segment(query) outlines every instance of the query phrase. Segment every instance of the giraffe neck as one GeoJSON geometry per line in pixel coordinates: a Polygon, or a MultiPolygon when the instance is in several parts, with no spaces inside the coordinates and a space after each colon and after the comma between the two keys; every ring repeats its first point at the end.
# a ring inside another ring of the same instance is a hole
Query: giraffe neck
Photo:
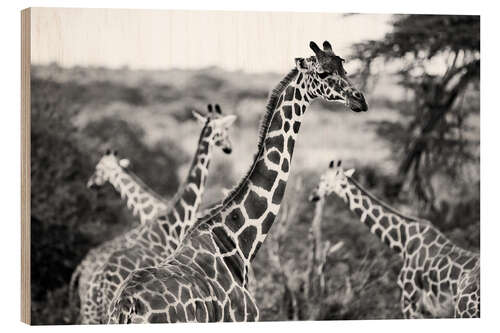
{"type": "Polygon", "coordinates": [[[350,210],[359,216],[361,222],[369,228],[371,233],[375,234],[381,241],[385,243],[392,249],[401,254],[406,247],[407,241],[410,237],[410,232],[417,233],[420,228],[418,226],[419,219],[406,216],[396,210],[378,199],[366,190],[352,178],[348,177],[348,184],[346,190],[346,195],[350,210]],[[410,224],[414,225],[410,228],[410,224]]]}
{"type": "Polygon", "coordinates": [[[148,221],[152,220],[160,210],[165,208],[166,206],[163,199],[156,193],[142,182],[137,176],[120,168],[120,171],[110,176],[109,181],[116,191],[121,195],[122,199],[126,199],[127,206],[132,212],[134,216],[139,215],[141,224],[145,224],[148,221]]]}
{"type": "Polygon", "coordinates": [[[321,240],[321,224],[323,216],[323,212],[325,201],[322,197],[320,200],[316,202],[314,212],[313,218],[311,224],[311,228],[313,233],[314,245],[314,251],[313,252],[316,260],[318,260],[319,256],[321,240]]]}
{"type": "Polygon", "coordinates": [[[164,229],[170,229],[169,236],[174,239],[175,243],[179,242],[196,221],[196,214],[201,204],[203,195],[205,188],[208,175],[208,170],[212,156],[213,144],[212,131],[211,127],[207,126],[208,122],[201,131],[199,142],[185,181],[176,194],[169,207],[166,219],[161,222],[164,226],[164,229]]]}
{"type": "Polygon", "coordinates": [[[251,261],[264,241],[278,213],[284,194],[288,179],[295,141],[297,137],[303,115],[312,98],[307,93],[303,75],[294,69],[280,83],[271,96],[266,114],[262,123],[258,151],[249,172],[235,189],[224,200],[220,209],[213,215],[204,219],[200,223],[200,227],[208,224],[219,249],[220,253],[236,280],[246,283],[247,274],[251,261]]]}

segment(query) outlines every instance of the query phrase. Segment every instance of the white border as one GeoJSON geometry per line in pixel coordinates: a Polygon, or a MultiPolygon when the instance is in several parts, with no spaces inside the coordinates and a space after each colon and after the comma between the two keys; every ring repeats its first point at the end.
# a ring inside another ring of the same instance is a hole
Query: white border
{"type": "MultiPolygon", "coordinates": [[[[497,253],[499,254],[500,234],[496,200],[499,195],[494,191],[499,188],[498,173],[499,158],[498,137],[500,122],[500,109],[498,105],[499,52],[498,35],[500,18],[492,2],[466,1],[421,0],[417,1],[341,1],[290,0],[280,1],[252,0],[243,3],[229,0],[191,1],[186,0],[173,2],[145,0],[137,1],[124,0],[118,1],[98,0],[76,1],[20,1],[9,3],[2,2],[1,15],[1,83],[0,91],[2,96],[0,129],[1,181],[0,201],[2,209],[1,257],[0,282],[1,293],[0,314],[4,331],[18,330],[23,332],[32,329],[20,322],[20,152],[20,10],[27,7],[80,7],[113,8],[252,10],[265,11],[288,11],[390,13],[481,14],[482,75],[481,80],[481,174],[482,178],[481,195],[482,221],[481,225],[482,257],[482,299],[481,320],[357,321],[240,324],[204,325],[158,325],[119,327],[94,326],[90,328],[81,326],[70,326],[70,330],[86,330],[114,332],[147,330],[159,332],[167,329],[182,332],[198,330],[223,332],[285,329],[293,331],[319,330],[387,332],[392,331],[419,332],[423,330],[463,332],[480,331],[493,327],[497,320],[499,293],[498,282],[500,275],[497,253]]],[[[41,331],[67,330],[68,326],[36,328],[41,331]]]]}

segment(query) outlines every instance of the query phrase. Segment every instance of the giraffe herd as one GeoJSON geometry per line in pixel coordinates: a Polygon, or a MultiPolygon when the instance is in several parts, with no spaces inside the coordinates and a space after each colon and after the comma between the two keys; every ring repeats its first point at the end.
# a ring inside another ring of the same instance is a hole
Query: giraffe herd
{"type": "MultiPolygon", "coordinates": [[[[228,133],[237,116],[223,114],[219,105],[209,105],[206,116],[194,111],[194,116],[203,126],[197,148],[186,180],[173,198],[168,201],[156,194],[127,169],[129,161],[118,157],[117,153],[109,151],[102,157],[88,183],[88,187],[97,187],[109,182],[126,201],[133,214],[139,216],[140,225],[90,251],[74,272],[70,285],[70,297],[74,304],[79,298],[80,322],[85,324],[244,321],[259,321],[259,310],[249,285],[253,282],[252,261],[265,241],[280,209],[290,173],[294,148],[306,110],[315,99],[341,102],[354,112],[367,111],[368,107],[363,94],[347,79],[342,59],[334,53],[329,42],[325,41],[322,49],[313,42],[309,44],[315,56],[295,59],[296,65],[271,92],[263,117],[255,156],[247,173],[234,188],[226,193],[222,201],[199,213],[214,146],[228,154],[232,149],[228,133]]],[[[460,249],[428,222],[404,216],[372,196],[350,177],[354,170],[343,171],[338,164],[332,163],[311,196],[315,200],[321,200],[332,192],[344,199],[365,225],[392,249],[402,255],[404,263],[397,283],[402,289],[401,306],[405,318],[417,318],[447,314],[458,317],[479,317],[479,255],[460,249]]]]}

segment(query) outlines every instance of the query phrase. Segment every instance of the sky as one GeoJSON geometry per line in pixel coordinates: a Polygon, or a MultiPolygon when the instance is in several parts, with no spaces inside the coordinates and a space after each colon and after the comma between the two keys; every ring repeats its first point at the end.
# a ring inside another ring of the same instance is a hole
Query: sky
{"type": "Polygon", "coordinates": [[[167,69],[171,68],[192,69],[215,66],[230,70],[242,70],[248,72],[285,72],[294,65],[294,58],[313,55],[308,46],[310,40],[315,40],[319,45],[325,40],[330,40],[337,55],[347,56],[353,43],[369,39],[378,39],[390,30],[390,15],[374,14],[346,15],[327,13],[240,12],[203,11],[132,10],[120,9],[71,9],[35,8],[32,12],[31,39],[32,64],[46,64],[54,62],[66,67],[77,66],[104,66],[114,68],[126,66],[133,69],[167,69]]]}

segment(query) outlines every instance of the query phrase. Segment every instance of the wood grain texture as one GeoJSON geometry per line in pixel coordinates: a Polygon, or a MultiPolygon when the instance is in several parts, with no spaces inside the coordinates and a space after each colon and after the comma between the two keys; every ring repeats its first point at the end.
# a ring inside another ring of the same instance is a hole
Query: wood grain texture
{"type": "Polygon", "coordinates": [[[353,40],[381,37],[386,31],[385,23],[391,16],[378,14],[364,14],[346,17],[342,14],[328,13],[213,11],[154,10],[140,9],[37,8],[32,8],[32,63],[45,64],[55,62],[63,66],[103,66],[115,68],[127,66],[133,69],[198,68],[216,66],[231,70],[243,70],[247,72],[287,72],[294,63],[293,55],[309,55],[311,51],[308,46],[311,38],[320,43],[324,40],[333,41],[335,51],[345,55],[348,51],[353,40]]]}
{"type": "Polygon", "coordinates": [[[30,106],[30,75],[31,53],[31,9],[26,9],[21,12],[21,321],[27,324],[31,324],[31,294],[30,271],[30,201],[31,194],[30,187],[30,131],[31,133],[30,118],[31,113],[30,106]]]}

